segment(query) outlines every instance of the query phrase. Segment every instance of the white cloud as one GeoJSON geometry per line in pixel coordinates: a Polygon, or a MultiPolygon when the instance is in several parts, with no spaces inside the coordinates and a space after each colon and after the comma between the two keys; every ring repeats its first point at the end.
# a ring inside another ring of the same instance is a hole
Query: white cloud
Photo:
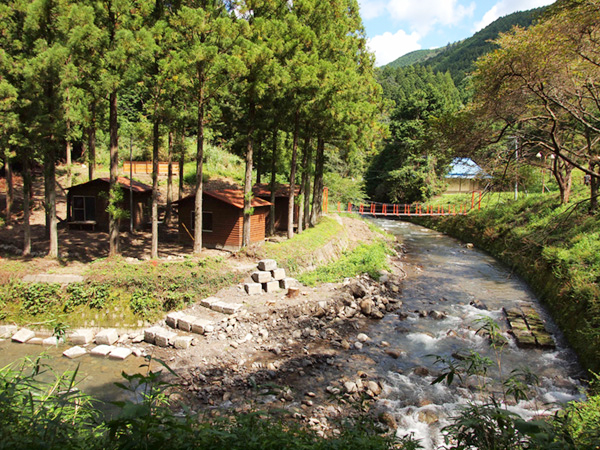
{"type": "Polygon", "coordinates": [[[368,40],[368,47],[375,53],[377,66],[384,65],[398,58],[403,55],[412,51],[421,49],[421,45],[417,42],[423,37],[417,32],[407,34],[404,30],[400,30],[393,34],[387,31],[382,35],[376,36],[368,40]]]}
{"type": "Polygon", "coordinates": [[[415,30],[422,35],[426,34],[437,24],[446,25],[454,25],[460,22],[463,18],[472,16],[475,9],[475,4],[473,1],[467,6],[458,2],[458,0],[389,0],[386,8],[392,18],[401,21],[407,21],[410,25],[411,29],[415,30]]]}
{"type": "Polygon", "coordinates": [[[475,23],[474,27],[474,31],[479,31],[499,18],[517,11],[524,11],[554,3],[555,0],[501,0],[485,13],[481,21],[475,23]]]}
{"type": "Polygon", "coordinates": [[[368,20],[376,18],[380,16],[385,12],[387,1],[385,0],[359,0],[361,16],[364,20],[368,20]]]}

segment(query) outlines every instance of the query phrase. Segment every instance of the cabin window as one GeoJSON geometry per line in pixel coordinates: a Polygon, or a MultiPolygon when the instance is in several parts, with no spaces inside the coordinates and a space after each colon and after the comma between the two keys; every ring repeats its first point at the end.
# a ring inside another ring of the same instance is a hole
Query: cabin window
{"type": "MultiPolygon", "coordinates": [[[[202,230],[204,232],[212,232],[213,230],[213,214],[214,213],[210,212],[203,211],[202,230]]],[[[192,210],[191,221],[191,230],[194,230],[195,224],[195,216],[193,211],[192,210]]]]}
{"type": "Polygon", "coordinates": [[[95,210],[96,202],[96,198],[92,196],[73,196],[72,213],[72,220],[77,222],[92,221],[96,220],[95,210]]]}

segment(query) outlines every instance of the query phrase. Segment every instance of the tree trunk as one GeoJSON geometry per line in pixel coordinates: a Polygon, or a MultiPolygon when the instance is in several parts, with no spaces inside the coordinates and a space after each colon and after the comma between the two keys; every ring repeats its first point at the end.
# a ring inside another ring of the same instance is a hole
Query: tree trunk
{"type": "Polygon", "coordinates": [[[12,208],[14,200],[14,189],[13,182],[12,169],[10,159],[10,151],[6,149],[5,153],[5,157],[6,183],[7,192],[6,190],[6,225],[10,224],[12,219],[12,208]]]}
{"type": "Polygon", "coordinates": [[[305,196],[308,197],[308,192],[309,192],[306,188],[306,182],[308,178],[309,172],[308,167],[309,155],[310,139],[307,135],[305,138],[303,152],[301,168],[302,166],[302,176],[300,186],[299,197],[298,195],[299,201],[298,228],[297,229],[298,234],[302,233],[303,229],[304,221],[304,212],[305,214],[304,206],[305,202],[304,201],[305,196]]]}
{"type": "Polygon", "coordinates": [[[30,198],[32,190],[31,188],[32,184],[28,157],[24,151],[23,158],[23,223],[24,235],[23,256],[29,256],[31,253],[31,238],[30,215],[30,198]]]}
{"type": "Polygon", "coordinates": [[[263,144],[262,133],[260,137],[259,135],[259,141],[258,141],[256,146],[257,150],[256,161],[256,166],[257,176],[256,183],[260,184],[261,183],[262,173],[262,162],[263,144]]]}
{"type": "Polygon", "coordinates": [[[324,139],[319,136],[317,146],[317,151],[315,167],[315,177],[313,189],[313,194],[312,207],[310,221],[310,226],[315,226],[321,215],[322,205],[323,178],[324,158],[324,139]]]}
{"type": "Polygon", "coordinates": [[[288,202],[288,217],[287,236],[290,240],[294,235],[294,231],[293,227],[294,221],[294,202],[296,170],[297,148],[298,144],[299,126],[300,119],[299,118],[299,111],[296,111],[295,116],[295,122],[292,149],[292,155],[290,173],[290,183],[288,202]]]}
{"type": "Polygon", "coordinates": [[[92,104],[91,109],[91,114],[92,114],[90,126],[88,128],[88,166],[89,164],[88,170],[89,180],[94,179],[95,172],[96,156],[96,111],[95,104],[92,104]]]}
{"type": "MultiPolygon", "coordinates": [[[[118,128],[117,91],[110,92],[109,103],[109,121],[110,143],[110,183],[109,202],[114,209],[122,205],[117,205],[114,196],[117,188],[118,166],[118,128]]],[[[120,242],[119,229],[119,221],[115,214],[109,214],[109,257],[113,257],[119,254],[120,251],[119,246],[120,242]]]]}
{"type": "Polygon", "coordinates": [[[194,212],[194,242],[193,253],[197,255],[201,253],[202,249],[202,213],[203,201],[202,197],[203,191],[203,162],[204,140],[204,108],[203,87],[201,87],[198,103],[197,136],[196,167],[195,207],[194,212]]]}
{"type": "Polygon", "coordinates": [[[66,120],[66,144],[65,149],[66,157],[67,187],[70,188],[72,184],[72,144],[70,140],[70,133],[71,125],[70,120],[66,120]]]}
{"type": "Polygon", "coordinates": [[[45,157],[45,187],[47,191],[45,194],[46,202],[47,224],[50,242],[48,255],[52,258],[58,258],[58,252],[57,218],[56,213],[56,156],[52,137],[50,140],[50,144],[46,150],[45,157]]]}
{"type": "Polygon", "coordinates": [[[304,213],[304,221],[303,225],[305,230],[309,227],[310,219],[310,202],[311,180],[310,171],[312,156],[312,146],[309,145],[308,151],[309,151],[308,159],[306,167],[307,174],[304,189],[305,195],[303,199],[304,203],[303,207],[304,213]]]}
{"type": "MultiPolygon", "coordinates": [[[[598,208],[598,196],[599,192],[600,178],[596,176],[590,176],[590,213],[594,213],[598,208]]],[[[595,172],[600,165],[594,161],[590,161],[589,166],[590,172],[595,172]]]]}
{"type": "Polygon", "coordinates": [[[179,168],[178,191],[178,199],[180,200],[183,196],[184,188],[183,190],[184,182],[184,174],[185,152],[185,148],[184,141],[185,131],[181,130],[180,134],[175,138],[179,143],[179,168]]]}
{"type": "Polygon", "coordinates": [[[153,125],[153,140],[152,179],[153,183],[152,188],[152,227],[151,250],[151,258],[154,259],[158,258],[158,182],[159,134],[159,120],[155,118],[153,125]]]}
{"type": "Polygon", "coordinates": [[[167,159],[168,163],[167,190],[166,209],[164,222],[167,226],[171,224],[172,206],[172,194],[173,188],[172,184],[173,174],[173,167],[172,160],[174,141],[174,135],[172,129],[168,134],[168,138],[167,159]]]}
{"type": "Polygon", "coordinates": [[[272,141],[272,154],[271,169],[270,192],[270,209],[268,227],[268,235],[270,236],[274,235],[275,231],[275,206],[276,198],[275,194],[276,178],[276,169],[278,140],[278,129],[276,125],[273,130],[272,141]]]}
{"type": "Polygon", "coordinates": [[[572,171],[573,167],[571,164],[559,157],[554,159],[553,169],[553,173],[559,187],[560,199],[561,204],[567,204],[569,201],[571,191],[572,183],[572,171]]]}
{"type": "Polygon", "coordinates": [[[253,149],[254,144],[253,140],[255,115],[255,105],[252,99],[249,106],[249,125],[247,137],[246,164],[244,184],[243,238],[242,241],[242,247],[248,247],[251,242],[251,234],[252,194],[252,183],[253,149]]]}

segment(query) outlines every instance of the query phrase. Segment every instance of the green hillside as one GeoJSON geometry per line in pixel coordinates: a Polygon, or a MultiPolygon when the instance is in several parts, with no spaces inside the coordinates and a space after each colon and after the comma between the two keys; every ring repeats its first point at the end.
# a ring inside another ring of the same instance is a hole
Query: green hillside
{"type": "Polygon", "coordinates": [[[411,65],[418,64],[422,63],[438,55],[441,51],[445,50],[441,48],[436,49],[427,49],[417,50],[404,55],[392,62],[384,66],[393,68],[400,67],[406,67],[411,65]]]}
{"type": "Polygon", "coordinates": [[[474,61],[482,55],[491,51],[496,46],[489,41],[497,38],[500,33],[507,32],[515,26],[527,28],[547,9],[543,7],[526,11],[514,13],[500,18],[495,21],[469,38],[448,45],[442,49],[426,50],[421,50],[407,54],[390,63],[386,67],[401,67],[414,64],[422,64],[431,68],[436,72],[444,72],[449,71],[456,85],[460,84],[467,74],[472,70],[474,61]]]}

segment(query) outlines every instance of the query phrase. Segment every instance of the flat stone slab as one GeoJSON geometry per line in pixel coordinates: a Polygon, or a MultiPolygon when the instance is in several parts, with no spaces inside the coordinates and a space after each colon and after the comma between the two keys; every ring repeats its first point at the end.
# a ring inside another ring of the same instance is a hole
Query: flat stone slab
{"type": "Polygon", "coordinates": [[[66,284],[82,282],[86,279],[82,275],[67,274],[36,274],[34,275],[28,275],[23,278],[23,282],[38,283],[51,283],[66,284]]]}
{"type": "Polygon", "coordinates": [[[47,338],[43,339],[42,343],[43,345],[52,346],[57,346],[62,343],[64,343],[64,339],[60,338],[56,336],[52,336],[47,338]]]}
{"type": "Polygon", "coordinates": [[[76,345],[85,345],[90,343],[94,340],[95,334],[91,329],[77,329],[69,336],[69,340],[76,345]]]}
{"type": "Polygon", "coordinates": [[[35,337],[35,333],[31,330],[24,328],[19,329],[15,334],[13,334],[11,340],[20,343],[24,343],[35,337]]]}
{"type": "Polygon", "coordinates": [[[270,271],[256,271],[251,274],[251,277],[255,283],[265,283],[271,281],[272,281],[272,276],[270,271]]]}
{"type": "Polygon", "coordinates": [[[84,355],[88,352],[83,348],[79,346],[75,346],[70,348],[63,352],[63,356],[64,356],[70,359],[74,359],[84,355]]]}
{"type": "Polygon", "coordinates": [[[257,266],[260,271],[269,271],[273,270],[277,268],[277,264],[275,260],[269,259],[265,259],[259,261],[257,266]]]}
{"type": "Polygon", "coordinates": [[[124,360],[132,354],[132,350],[128,348],[122,347],[117,347],[112,350],[109,354],[109,358],[113,359],[124,360]]]}
{"type": "Polygon", "coordinates": [[[191,331],[194,333],[199,334],[205,334],[214,331],[214,326],[212,322],[208,320],[199,318],[195,318],[197,319],[193,322],[191,331]]]}
{"type": "Polygon", "coordinates": [[[180,311],[176,311],[178,312],[173,312],[169,313],[166,317],[166,324],[172,328],[177,328],[178,326],[179,319],[184,316],[184,313],[180,311]]]}
{"type": "Polygon", "coordinates": [[[106,356],[110,354],[115,348],[115,346],[102,344],[97,346],[92,349],[91,348],[90,354],[94,356],[106,356]]]}
{"type": "Polygon", "coordinates": [[[209,297],[204,299],[200,301],[201,306],[211,309],[211,308],[213,304],[221,301],[219,298],[215,297],[209,297]]]}
{"type": "Polygon", "coordinates": [[[223,303],[221,306],[221,312],[225,314],[234,314],[242,310],[243,309],[243,305],[242,304],[230,303],[223,303]]]}
{"type": "Polygon", "coordinates": [[[286,277],[285,269],[283,268],[277,268],[270,271],[273,279],[277,281],[287,278],[286,277]]]}
{"type": "Polygon", "coordinates": [[[177,336],[173,341],[173,346],[177,349],[186,349],[190,347],[193,340],[193,337],[189,336],[177,336]]]}
{"type": "Polygon", "coordinates": [[[33,345],[42,345],[44,340],[43,338],[39,337],[34,337],[26,342],[26,344],[33,345]]]}
{"type": "Polygon", "coordinates": [[[149,343],[151,344],[155,344],[155,340],[156,334],[163,331],[164,329],[160,327],[156,326],[155,326],[148,329],[144,330],[144,340],[149,343]]]}
{"type": "Polygon", "coordinates": [[[277,291],[281,289],[279,281],[269,281],[271,282],[263,283],[263,287],[264,291],[268,293],[277,291]]]}
{"type": "Polygon", "coordinates": [[[248,282],[250,283],[245,283],[243,284],[245,292],[249,295],[257,295],[262,294],[262,285],[259,283],[252,283],[248,282]]]}
{"type": "Polygon", "coordinates": [[[515,339],[517,346],[521,348],[538,348],[551,350],[555,349],[555,343],[550,333],[546,330],[545,325],[539,315],[531,305],[524,304],[519,307],[507,308],[503,309],[511,329],[511,332],[515,339]]]}
{"type": "Polygon", "coordinates": [[[103,345],[111,345],[118,341],[119,336],[118,333],[115,329],[104,329],[97,334],[95,338],[96,344],[103,345]]]}
{"type": "Polygon", "coordinates": [[[0,328],[0,338],[11,338],[13,334],[17,332],[18,328],[16,325],[1,325],[0,328]]]}
{"type": "Polygon", "coordinates": [[[163,347],[168,347],[178,334],[167,329],[163,329],[156,333],[154,344],[158,346],[163,347]]]}

